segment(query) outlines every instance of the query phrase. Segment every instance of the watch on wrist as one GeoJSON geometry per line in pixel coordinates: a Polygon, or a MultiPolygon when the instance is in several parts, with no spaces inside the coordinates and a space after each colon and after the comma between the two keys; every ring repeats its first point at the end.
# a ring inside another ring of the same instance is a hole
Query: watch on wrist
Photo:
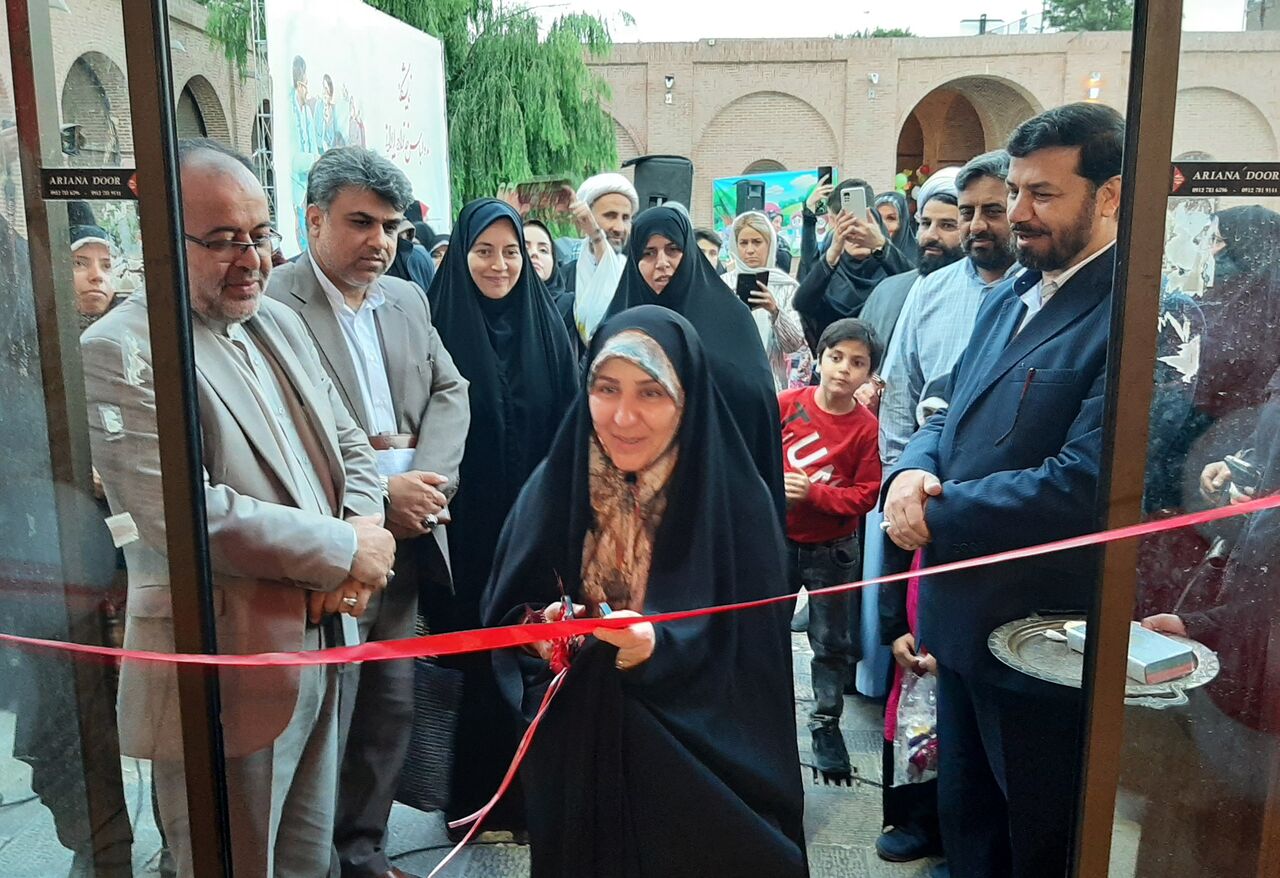
{"type": "Polygon", "coordinates": [[[380,475],[379,480],[384,511],[390,509],[389,478],[384,475],[380,475]]]}

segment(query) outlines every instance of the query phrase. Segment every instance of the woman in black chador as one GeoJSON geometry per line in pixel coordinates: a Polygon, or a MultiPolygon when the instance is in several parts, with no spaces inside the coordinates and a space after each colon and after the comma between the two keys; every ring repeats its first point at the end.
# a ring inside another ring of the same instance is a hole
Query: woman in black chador
{"type": "Polygon", "coordinates": [[[781,436],[774,377],[749,308],[728,288],[697,248],[692,223],[682,207],[666,205],[645,210],[636,218],[629,243],[629,258],[607,317],[643,304],[657,304],[683,315],[699,335],[715,385],[728,404],[733,423],[739,428],[754,466],[770,490],[780,522],[784,515],[781,436]]]}
{"type": "MultiPolygon", "coordinates": [[[[429,290],[433,322],[460,372],[469,382],[471,422],[459,475],[459,491],[450,506],[450,558],[455,593],[450,601],[424,595],[423,604],[433,631],[463,630],[479,626],[478,600],[487,580],[500,529],[523,484],[542,459],[576,391],[576,359],[568,334],[547,290],[529,263],[520,216],[511,207],[492,198],[466,204],[453,228],[451,245],[429,290]]],[[[516,746],[515,729],[505,722],[488,660],[482,654],[450,660],[466,673],[457,729],[453,777],[448,814],[452,819],[479,809],[497,788],[516,746]]],[[[500,811],[492,822],[494,828],[519,829],[519,816],[500,811]]]]}
{"type": "MultiPolygon", "coordinates": [[[[608,878],[736,876],[802,878],[807,874],[786,608],[774,606],[654,626],[644,622],[584,639],[521,767],[535,878],[608,878]]],[[[702,344],[690,323],[668,309],[642,305],[612,318],[598,331],[588,352],[587,386],[507,519],[482,607],[486,625],[521,622],[532,609],[554,619],[562,588],[580,616],[645,615],[755,599],[775,594],[785,580],[782,534],[765,484],[757,475],[723,398],[714,390],[702,344]]],[[[493,660],[504,697],[526,722],[533,717],[551,678],[548,644],[496,653],[493,660]]]]}

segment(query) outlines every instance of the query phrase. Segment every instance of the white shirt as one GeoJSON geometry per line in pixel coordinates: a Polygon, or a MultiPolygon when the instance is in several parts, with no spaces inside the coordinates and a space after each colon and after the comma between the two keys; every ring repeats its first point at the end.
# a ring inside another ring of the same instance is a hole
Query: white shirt
{"type": "Polygon", "coordinates": [[[311,263],[317,279],[328,299],[342,332],[355,369],[366,408],[365,421],[369,426],[372,434],[393,434],[399,432],[383,351],[374,312],[386,302],[385,295],[376,284],[370,287],[358,311],[352,311],[342,294],[323,272],[313,258],[311,263]]]}
{"type": "Polygon", "coordinates": [[[588,345],[612,302],[627,261],[625,254],[618,253],[607,242],[602,258],[597,262],[591,240],[587,239],[579,254],[576,267],[574,313],[577,330],[584,343],[588,345]]]}
{"type": "Polygon", "coordinates": [[[1019,297],[1027,309],[1019,325],[1017,333],[1021,332],[1032,318],[1038,313],[1067,281],[1083,268],[1113,247],[1116,242],[1113,240],[1090,256],[1073,266],[1061,272],[1056,279],[1048,281],[1043,279],[1022,293],[1019,297]]]}

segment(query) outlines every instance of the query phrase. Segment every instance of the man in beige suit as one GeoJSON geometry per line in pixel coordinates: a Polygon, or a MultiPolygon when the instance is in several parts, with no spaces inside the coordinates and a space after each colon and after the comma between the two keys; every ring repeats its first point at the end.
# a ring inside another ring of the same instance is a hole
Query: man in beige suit
{"type": "MultiPolygon", "coordinates": [[[[303,324],[292,311],[262,296],[274,241],[265,194],[245,160],[212,141],[183,141],[180,158],[195,360],[218,646],[223,653],[298,651],[322,647],[319,619],[325,612],[358,615],[391,575],[395,543],[383,522],[374,453],[325,373],[303,324]]],[[[329,667],[225,669],[220,675],[230,808],[233,871],[238,878],[313,878],[328,871],[337,764],[336,673],[329,667]]],[[[139,537],[125,547],[129,584],[126,647],[172,652],[174,643],[155,417],[154,375],[144,298],[135,295],[81,337],[93,454],[113,513],[130,516],[139,537]]],[[[121,671],[119,698],[121,749],[128,755],[151,759],[162,821],[181,875],[191,874],[191,857],[175,674],[167,665],[127,661],[121,671]]]]}
{"type": "MultiPolygon", "coordinates": [[[[298,312],[317,345],[321,359],[336,388],[377,451],[386,490],[388,527],[397,538],[396,582],[374,598],[360,622],[361,641],[390,640],[414,636],[420,592],[425,595],[424,615],[451,596],[446,535],[447,503],[458,487],[458,473],[469,425],[468,382],[460,375],[431,322],[425,291],[411,282],[384,275],[396,253],[397,233],[412,194],[408,178],[390,161],[363,147],[340,147],[327,152],[310,168],[306,215],[308,250],[295,263],[277,268],[267,293],[298,312]]],[[[344,669],[341,682],[340,775],[334,842],[342,878],[413,878],[389,863],[385,849],[387,823],[412,730],[414,697],[412,661],[370,663],[344,669]]]]}

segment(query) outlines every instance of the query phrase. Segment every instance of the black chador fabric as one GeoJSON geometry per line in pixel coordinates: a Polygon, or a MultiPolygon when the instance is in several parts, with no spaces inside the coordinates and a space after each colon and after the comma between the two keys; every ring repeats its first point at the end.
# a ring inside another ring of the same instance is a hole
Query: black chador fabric
{"type": "MultiPolygon", "coordinates": [[[[581,354],[581,344],[575,325],[573,311],[575,297],[573,292],[566,283],[567,270],[555,261],[555,253],[553,245],[551,276],[543,282],[562,321],[565,325],[576,354],[581,354]]],[[[539,220],[528,220],[526,224],[539,226],[551,241],[555,240],[549,228],[539,220]]]]}
{"type": "Polygon", "coordinates": [[[726,286],[706,259],[693,258],[701,255],[687,213],[675,207],[661,206],[643,211],[635,220],[629,244],[629,258],[606,318],[638,305],[657,304],[683,315],[699,334],[716,387],[725,399],[756,468],[770,490],[780,521],[785,511],[778,407],[771,370],[750,311],[726,286]],[[655,293],[641,275],[638,263],[651,236],[660,234],[682,247],[684,256],[662,294],[655,293]]]}
{"type": "MultiPolygon", "coordinates": [[[[655,650],[649,660],[628,672],[615,668],[616,648],[587,637],[522,766],[534,878],[609,878],[739,876],[798,878],[807,874],[786,610],[770,607],[658,626],[655,650]]],[[[714,391],[702,346],[689,323],[669,310],[640,306],[608,320],[593,338],[588,363],[607,339],[624,330],[639,329],[663,347],[684,388],[685,404],[677,436],[678,458],[667,485],[666,509],[655,535],[643,611],[645,615],[776,595],[785,578],[782,534],[763,482],[747,477],[751,463],[724,399],[714,391]]],[[[504,529],[483,606],[486,625],[519,622],[527,607],[542,609],[564,592],[585,605],[581,580],[584,540],[594,521],[589,492],[589,446],[594,440],[587,395],[582,393],[556,438],[548,457],[526,485],[504,529]]],[[[522,649],[494,653],[494,665],[505,700],[527,721],[534,715],[551,675],[547,664],[522,649]]]]}
{"type": "MultiPolygon", "coordinates": [[[[460,471],[459,491],[451,504],[450,557],[456,595],[450,605],[431,620],[433,631],[459,630],[479,625],[478,598],[487,580],[501,526],[525,481],[544,456],[576,390],[575,358],[565,327],[527,257],[520,218],[510,206],[491,198],[472,202],[463,209],[452,232],[452,243],[428,292],[435,326],[463,376],[469,381],[471,421],[460,471]],[[513,224],[524,264],[517,282],[505,299],[485,298],[471,279],[467,256],[477,237],[489,226],[503,218],[513,224]]],[[[450,662],[466,672],[463,700],[459,713],[454,778],[448,814],[456,817],[477,809],[494,792],[515,749],[515,728],[493,720],[502,715],[489,664],[482,655],[450,662]]]]}
{"type": "Polygon", "coordinates": [[[854,259],[848,252],[842,251],[834,268],[827,263],[826,256],[830,243],[830,232],[819,248],[819,258],[801,281],[793,300],[793,306],[800,315],[808,342],[815,352],[818,338],[830,323],[843,318],[859,316],[863,306],[873,290],[885,278],[911,270],[913,265],[890,239],[881,216],[873,209],[872,214],[886,240],[883,256],[870,256],[861,260],[854,259]]]}

